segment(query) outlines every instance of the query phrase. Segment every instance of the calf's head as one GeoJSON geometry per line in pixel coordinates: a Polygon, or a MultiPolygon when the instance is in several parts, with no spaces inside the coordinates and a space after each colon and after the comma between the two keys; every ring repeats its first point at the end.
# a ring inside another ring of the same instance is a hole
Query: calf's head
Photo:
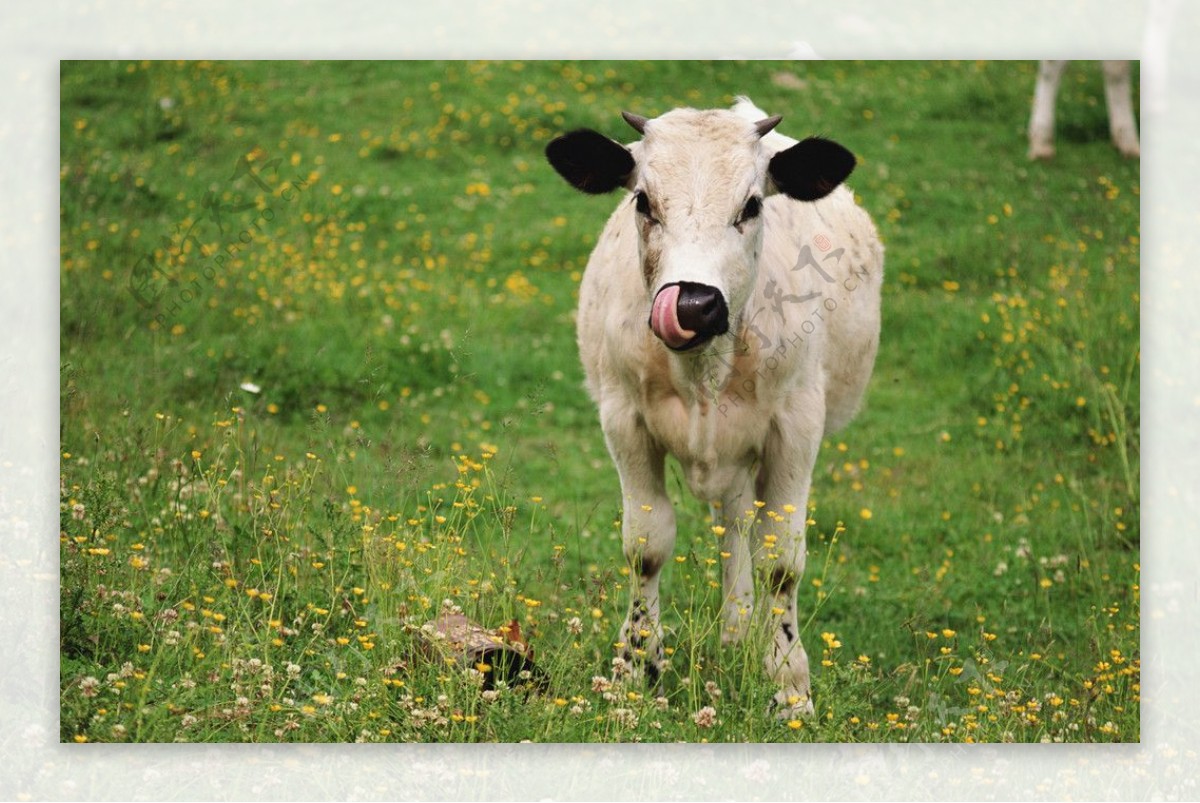
{"type": "Polygon", "coordinates": [[[621,188],[628,190],[638,233],[639,253],[649,312],[649,327],[666,346],[679,352],[692,350],[727,332],[741,314],[754,287],[763,234],[763,199],[778,191],[801,201],[815,201],[831,193],[851,172],[856,161],[849,151],[828,139],[810,138],[779,151],[762,140],[781,121],[778,115],[753,123],[730,111],[678,109],[651,120],[627,113],[622,116],[643,138],[627,147],[591,129],[576,130],[552,140],[545,150],[550,163],[571,185],[588,194],[602,194],[621,188]]]}

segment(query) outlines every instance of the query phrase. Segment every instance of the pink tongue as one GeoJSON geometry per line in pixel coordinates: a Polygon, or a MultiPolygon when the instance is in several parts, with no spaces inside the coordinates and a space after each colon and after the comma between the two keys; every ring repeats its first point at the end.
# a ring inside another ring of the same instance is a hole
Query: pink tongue
{"type": "Polygon", "coordinates": [[[677,304],[680,291],[679,285],[672,285],[662,289],[657,295],[653,303],[650,322],[654,333],[667,345],[672,348],[680,348],[695,337],[695,331],[683,329],[679,321],[677,311],[677,304]]]}

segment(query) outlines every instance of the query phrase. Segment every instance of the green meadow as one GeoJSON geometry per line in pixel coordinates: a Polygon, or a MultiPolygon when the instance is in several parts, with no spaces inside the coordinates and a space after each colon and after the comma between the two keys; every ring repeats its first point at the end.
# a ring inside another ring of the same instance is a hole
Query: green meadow
{"type": "Polygon", "coordinates": [[[389,741],[1135,742],[1139,740],[1139,167],[1109,145],[1100,69],[1079,64],[1067,74],[1059,99],[1058,155],[1052,163],[1027,162],[1025,133],[1036,68],[1033,62],[311,62],[63,62],[61,66],[60,271],[61,508],[60,737],[64,742],[389,741]],[[541,153],[551,137],[582,125],[632,140],[620,110],[653,116],[676,106],[727,107],[739,93],[784,118],[780,132],[835,137],[859,157],[849,184],[876,221],[887,250],[882,343],[864,412],[823,446],[812,490],[801,634],[813,663],[815,716],[782,722],[765,714],[773,690],[761,670],[761,636],[734,648],[718,643],[722,541],[671,465],[680,536],[662,585],[669,667],[656,690],[611,677],[630,582],[620,548],[620,492],[576,353],[574,310],[586,258],[617,198],[578,195],[548,167],[541,153]],[[449,610],[523,643],[538,683],[439,649],[422,626],[449,610]]]}

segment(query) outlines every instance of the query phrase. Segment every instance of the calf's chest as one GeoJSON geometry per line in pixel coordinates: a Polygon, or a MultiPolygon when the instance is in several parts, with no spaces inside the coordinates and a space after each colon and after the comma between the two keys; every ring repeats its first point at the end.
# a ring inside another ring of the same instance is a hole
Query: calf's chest
{"type": "Polygon", "coordinates": [[[679,461],[692,494],[706,501],[720,501],[741,491],[758,464],[771,426],[770,408],[754,393],[753,388],[730,382],[719,388],[689,385],[679,388],[668,372],[644,374],[641,384],[640,408],[648,430],[652,437],[679,461]]]}

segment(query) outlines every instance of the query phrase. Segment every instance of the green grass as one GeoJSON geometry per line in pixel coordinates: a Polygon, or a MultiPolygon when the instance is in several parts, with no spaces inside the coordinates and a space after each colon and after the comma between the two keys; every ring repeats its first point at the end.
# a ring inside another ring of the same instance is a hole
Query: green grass
{"type": "Polygon", "coordinates": [[[1135,741],[1139,739],[1139,170],[1108,145],[1099,70],[1071,70],[1060,95],[1058,159],[1049,165],[1026,163],[1024,133],[1034,76],[1033,63],[66,63],[61,68],[61,738],[66,741],[1006,741],[1135,741]],[[619,537],[620,490],[578,365],[572,314],[586,257],[614,201],[574,194],[540,156],[551,136],[584,125],[626,138],[620,109],[653,115],[678,105],[725,106],[740,92],[784,119],[782,132],[832,135],[860,156],[851,185],[877,221],[887,248],[883,338],[865,412],[824,446],[814,482],[809,568],[800,594],[818,715],[781,724],[763,714],[770,696],[757,645],[718,646],[720,544],[673,469],[680,530],[675,561],[664,574],[664,620],[672,662],[660,693],[606,681],[628,590],[619,537]],[[551,684],[543,694],[510,687],[483,694],[480,673],[428,650],[419,627],[449,605],[491,628],[516,620],[551,684]],[[711,727],[695,722],[706,705],[716,710],[711,727]]]}

